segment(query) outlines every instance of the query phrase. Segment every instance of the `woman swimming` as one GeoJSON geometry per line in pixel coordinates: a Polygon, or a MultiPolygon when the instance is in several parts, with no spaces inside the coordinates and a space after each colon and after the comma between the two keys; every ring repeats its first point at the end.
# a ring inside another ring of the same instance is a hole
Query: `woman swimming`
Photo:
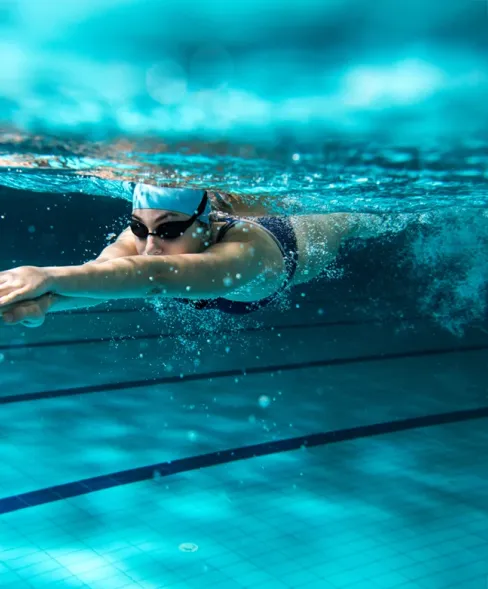
{"type": "Polygon", "coordinates": [[[145,184],[135,184],[133,189],[132,216],[129,227],[93,261],[81,265],[56,267],[21,266],[0,273],[0,311],[6,324],[21,324],[32,327],[41,326],[47,313],[95,305],[115,299],[162,297],[182,300],[198,309],[215,308],[225,312],[240,314],[251,312],[273,303],[286,288],[317,278],[335,258],[343,241],[359,234],[362,220],[373,215],[330,214],[290,217],[235,215],[227,216],[217,212],[220,195],[196,189],[158,187],[145,184]]]}

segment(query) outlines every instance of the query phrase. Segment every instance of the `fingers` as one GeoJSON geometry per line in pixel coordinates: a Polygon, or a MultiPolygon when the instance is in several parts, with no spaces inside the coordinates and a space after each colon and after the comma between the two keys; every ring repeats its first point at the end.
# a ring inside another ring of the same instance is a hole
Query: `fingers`
{"type": "Polygon", "coordinates": [[[18,291],[21,286],[17,286],[13,285],[10,281],[4,283],[0,283],[0,301],[5,297],[9,296],[9,295],[18,291]]]}
{"type": "Polygon", "coordinates": [[[6,271],[4,272],[0,272],[0,284],[3,284],[8,282],[12,279],[12,275],[10,271],[6,271]]]}
{"type": "Polygon", "coordinates": [[[3,314],[2,312],[2,318],[4,322],[5,323],[11,325],[15,324],[16,322],[12,314],[8,312],[4,312],[3,314]]]}
{"type": "Polygon", "coordinates": [[[0,297],[6,296],[7,295],[14,290],[17,290],[8,282],[4,282],[6,283],[0,283],[0,297]]]}
{"type": "Polygon", "coordinates": [[[0,311],[4,307],[23,301],[29,298],[29,293],[28,289],[23,289],[21,290],[16,290],[10,293],[3,296],[0,295],[0,311]]]}
{"type": "Polygon", "coordinates": [[[43,324],[45,319],[45,315],[37,303],[31,302],[22,303],[9,309],[2,314],[4,322],[9,325],[14,325],[21,324],[27,327],[37,327],[43,324]]]}
{"type": "Polygon", "coordinates": [[[22,322],[29,314],[30,309],[20,306],[15,308],[14,308],[4,312],[2,315],[4,322],[10,325],[15,325],[22,322]]]}

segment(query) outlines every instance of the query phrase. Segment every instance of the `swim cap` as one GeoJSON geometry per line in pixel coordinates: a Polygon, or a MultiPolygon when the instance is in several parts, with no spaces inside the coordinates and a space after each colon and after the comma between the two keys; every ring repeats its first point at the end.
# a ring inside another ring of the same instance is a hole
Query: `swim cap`
{"type": "MultiPolygon", "coordinates": [[[[195,214],[204,197],[205,191],[198,189],[158,187],[141,183],[136,183],[133,193],[133,210],[138,209],[158,209],[181,213],[191,216],[195,214]]],[[[209,224],[209,216],[211,208],[208,200],[205,209],[198,219],[209,224]]]]}

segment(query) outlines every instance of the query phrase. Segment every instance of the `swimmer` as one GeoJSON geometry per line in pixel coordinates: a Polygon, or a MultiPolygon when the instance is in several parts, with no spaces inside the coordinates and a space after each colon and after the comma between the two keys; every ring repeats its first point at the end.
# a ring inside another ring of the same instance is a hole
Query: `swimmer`
{"type": "Polygon", "coordinates": [[[379,219],[374,215],[338,213],[284,217],[264,215],[252,216],[247,207],[245,216],[235,215],[239,207],[234,202],[232,215],[223,215],[221,205],[226,198],[219,194],[196,189],[160,187],[140,183],[133,186],[132,201],[132,215],[129,226],[94,260],[81,265],[40,267],[23,266],[0,272],[0,313],[6,325],[42,326],[48,313],[92,306],[115,299],[163,297],[177,299],[198,309],[215,309],[234,314],[246,314],[273,304],[284,290],[317,277],[334,261],[343,242],[350,237],[360,236],[363,219],[379,219]]]}

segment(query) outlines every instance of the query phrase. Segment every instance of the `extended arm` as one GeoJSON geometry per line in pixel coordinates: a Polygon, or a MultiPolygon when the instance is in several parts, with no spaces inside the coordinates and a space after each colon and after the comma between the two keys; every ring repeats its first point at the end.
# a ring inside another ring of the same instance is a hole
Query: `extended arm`
{"type": "MultiPolygon", "coordinates": [[[[106,262],[117,258],[121,258],[136,255],[137,251],[135,246],[134,241],[130,228],[126,228],[118,237],[115,242],[105,247],[96,259],[85,264],[83,266],[88,267],[106,262]]],[[[104,303],[107,299],[97,296],[89,297],[66,296],[52,293],[44,295],[47,299],[44,301],[46,312],[50,313],[94,306],[104,303]]]]}
{"type": "MultiPolygon", "coordinates": [[[[91,298],[86,297],[66,296],[59,294],[47,293],[35,299],[16,303],[2,310],[2,315],[6,323],[14,325],[20,323],[26,326],[38,326],[42,324],[47,313],[51,313],[95,306],[107,301],[99,296],[91,298]]],[[[116,241],[105,248],[96,259],[85,264],[86,267],[106,262],[113,259],[131,256],[137,253],[132,235],[128,227],[118,237],[116,241]]]]}
{"type": "Polygon", "coordinates": [[[261,286],[272,289],[280,284],[283,278],[283,261],[281,253],[270,238],[264,238],[251,229],[243,227],[240,235],[211,247],[203,253],[154,256],[136,255],[77,266],[59,267],[21,267],[0,274],[0,311],[13,304],[34,299],[46,293],[65,296],[105,300],[158,296],[194,298],[208,298],[224,296],[258,278],[261,286]]]}
{"type": "Polygon", "coordinates": [[[86,265],[73,267],[47,268],[52,280],[52,290],[57,294],[80,297],[93,297],[98,296],[106,300],[129,298],[144,298],[154,296],[176,298],[182,297],[195,299],[225,296],[237,287],[244,286],[271,266],[276,266],[280,277],[281,259],[276,260],[275,251],[269,258],[267,248],[261,248],[251,241],[245,242],[236,242],[219,243],[203,253],[160,256],[134,256],[115,259],[90,266],[86,265]]]}

